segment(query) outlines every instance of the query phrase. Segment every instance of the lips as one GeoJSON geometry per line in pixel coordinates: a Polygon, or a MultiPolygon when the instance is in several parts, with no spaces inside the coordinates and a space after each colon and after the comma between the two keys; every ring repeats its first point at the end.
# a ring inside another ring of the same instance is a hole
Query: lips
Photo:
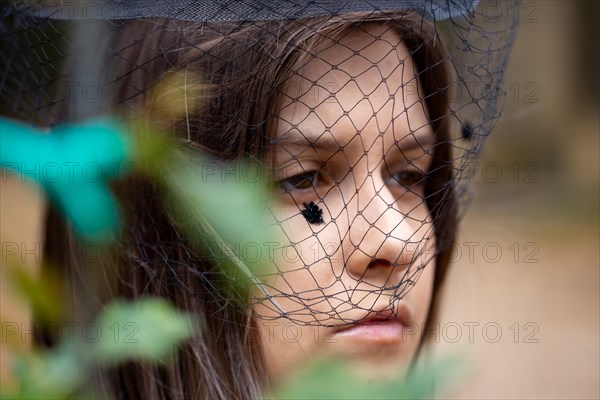
{"type": "Polygon", "coordinates": [[[370,313],[362,319],[352,324],[345,324],[337,326],[334,330],[332,336],[333,337],[345,340],[352,340],[376,344],[396,344],[401,342],[406,339],[406,325],[410,320],[409,312],[406,305],[402,304],[398,306],[395,314],[390,308],[384,310],[376,311],[370,313]]]}

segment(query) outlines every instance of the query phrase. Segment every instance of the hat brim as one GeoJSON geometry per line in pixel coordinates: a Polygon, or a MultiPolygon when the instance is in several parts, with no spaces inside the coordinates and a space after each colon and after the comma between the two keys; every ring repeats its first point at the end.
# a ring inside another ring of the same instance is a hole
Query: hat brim
{"type": "Polygon", "coordinates": [[[151,18],[158,17],[201,22],[226,22],[251,21],[287,20],[346,14],[353,12],[371,12],[375,11],[388,12],[410,10],[417,12],[430,19],[438,21],[450,18],[468,17],[478,5],[479,0],[374,0],[370,1],[358,0],[327,0],[317,1],[295,0],[206,0],[202,1],[190,0],[171,1],[159,0],[105,0],[92,3],[51,3],[41,2],[36,6],[30,6],[20,10],[34,16],[65,20],[113,20],[151,18]]]}

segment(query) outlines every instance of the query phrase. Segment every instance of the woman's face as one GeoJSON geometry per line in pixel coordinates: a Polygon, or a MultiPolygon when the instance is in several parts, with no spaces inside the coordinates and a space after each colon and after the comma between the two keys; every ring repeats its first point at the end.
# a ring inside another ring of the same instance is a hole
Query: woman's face
{"type": "Polygon", "coordinates": [[[359,371],[374,376],[402,376],[417,351],[432,296],[435,240],[432,220],[424,198],[424,187],[433,156],[434,136],[409,53],[396,32],[380,24],[367,24],[341,32],[338,41],[314,54],[286,84],[284,100],[279,113],[273,151],[275,176],[279,183],[280,195],[271,209],[283,241],[275,249],[274,274],[266,279],[266,287],[274,301],[264,300],[253,305],[261,332],[261,339],[270,376],[275,378],[316,354],[336,354],[352,358],[359,371]],[[311,222],[301,212],[311,201],[322,211],[322,223],[316,218],[311,222]],[[280,308],[288,317],[281,317],[280,308]]]}

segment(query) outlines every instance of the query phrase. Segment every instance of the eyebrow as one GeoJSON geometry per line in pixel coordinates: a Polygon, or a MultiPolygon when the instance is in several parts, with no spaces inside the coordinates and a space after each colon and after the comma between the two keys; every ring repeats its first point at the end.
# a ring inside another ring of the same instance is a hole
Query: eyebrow
{"type": "Polygon", "coordinates": [[[303,147],[309,146],[313,148],[336,149],[342,147],[335,139],[331,133],[331,131],[327,129],[319,133],[309,132],[304,133],[297,129],[292,129],[285,132],[271,142],[274,145],[281,145],[303,147]],[[328,132],[332,136],[326,135],[328,132]]]}
{"type": "Polygon", "coordinates": [[[409,151],[419,149],[424,149],[428,147],[432,147],[436,141],[436,134],[428,130],[427,132],[417,136],[413,133],[406,136],[400,140],[395,142],[402,151],[409,151]],[[403,145],[401,143],[407,140],[409,136],[413,139],[403,145]]]}
{"type": "MultiPolygon", "coordinates": [[[[340,145],[333,137],[325,134],[331,132],[329,129],[317,134],[310,132],[306,135],[297,129],[292,129],[281,134],[279,138],[272,140],[271,144],[282,146],[311,147],[317,149],[341,149],[346,146],[340,145]]],[[[430,131],[417,136],[412,132],[394,143],[403,151],[411,151],[417,149],[422,149],[433,146],[436,140],[436,135],[430,131]],[[400,144],[405,141],[407,144],[400,144]],[[413,140],[409,139],[410,136],[413,140]]]]}

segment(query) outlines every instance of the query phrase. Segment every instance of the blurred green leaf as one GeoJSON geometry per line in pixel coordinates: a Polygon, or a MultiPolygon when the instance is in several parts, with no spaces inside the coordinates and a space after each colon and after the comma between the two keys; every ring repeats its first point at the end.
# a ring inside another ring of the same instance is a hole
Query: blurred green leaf
{"type": "Polygon", "coordinates": [[[134,303],[119,301],[110,304],[98,319],[102,334],[100,340],[92,346],[92,355],[96,361],[110,364],[132,359],[164,362],[172,353],[177,345],[190,338],[195,333],[194,322],[191,316],[176,309],[164,300],[156,298],[145,298],[134,303]]]}
{"type": "Polygon", "coordinates": [[[79,393],[91,368],[95,365],[111,365],[131,360],[158,362],[166,361],[178,345],[191,337],[194,333],[194,325],[192,317],[175,309],[164,300],[153,298],[148,298],[135,302],[118,301],[110,304],[97,320],[98,340],[94,342],[90,339],[85,341],[81,339],[81,335],[74,336],[75,341],[66,338],[56,347],[52,349],[37,350],[15,355],[14,371],[20,387],[17,393],[1,392],[2,398],[21,399],[71,399],[79,393]]]}
{"type": "Polygon", "coordinates": [[[8,170],[13,174],[18,173],[23,180],[41,185],[77,231],[86,238],[98,241],[111,241],[119,225],[119,210],[118,205],[107,185],[110,179],[120,179],[127,171],[126,167],[132,150],[132,145],[119,126],[109,118],[92,119],[82,123],[60,125],[48,132],[44,132],[32,126],[6,118],[0,118],[0,166],[8,170]]]}
{"type": "Polygon", "coordinates": [[[19,381],[20,388],[18,393],[2,393],[2,398],[21,399],[69,399],[76,393],[85,378],[88,367],[85,360],[75,352],[75,346],[71,343],[66,343],[52,350],[36,351],[26,354],[17,355],[13,365],[13,369],[19,381]]]}
{"type": "Polygon", "coordinates": [[[176,145],[170,132],[162,131],[142,119],[129,122],[127,129],[132,146],[132,151],[130,155],[133,167],[139,172],[153,179],[158,182],[162,182],[165,169],[165,166],[172,164],[175,158],[174,153],[176,145]]]}
{"type": "Polygon", "coordinates": [[[433,394],[433,381],[435,377],[436,390],[446,382],[459,365],[456,359],[449,359],[434,364],[421,372],[409,375],[408,378],[391,381],[385,381],[367,380],[351,372],[347,366],[347,361],[337,358],[325,358],[312,363],[290,377],[266,398],[279,399],[430,399],[433,394]]]}
{"type": "Polygon", "coordinates": [[[56,300],[56,295],[59,291],[59,281],[49,273],[44,281],[32,275],[27,267],[19,262],[15,262],[9,258],[3,267],[11,284],[23,298],[32,309],[34,320],[44,323],[44,322],[57,320],[61,313],[61,305],[59,301],[49,301],[53,299],[56,300]]]}
{"type": "Polygon", "coordinates": [[[269,250],[266,244],[273,241],[266,229],[266,216],[269,186],[265,181],[266,172],[258,167],[254,166],[260,179],[252,180],[240,178],[248,168],[249,163],[228,164],[212,163],[205,160],[179,169],[168,181],[170,190],[174,193],[179,212],[188,220],[199,222],[186,225],[190,237],[202,236],[204,241],[215,246],[227,246],[227,249],[220,248],[223,256],[236,257],[246,265],[254,268],[253,273],[258,273],[256,269],[265,266],[269,261],[269,250]],[[216,174],[207,174],[207,168],[215,168],[216,174]],[[231,175],[223,175],[223,170],[231,175]]]}
{"type": "Polygon", "coordinates": [[[269,172],[263,165],[255,160],[244,160],[233,162],[227,162],[203,156],[198,151],[172,139],[172,135],[140,122],[130,125],[135,151],[133,155],[134,164],[139,171],[162,184],[188,238],[194,245],[201,246],[223,264],[231,264],[235,269],[247,268],[241,272],[247,279],[249,274],[260,275],[271,259],[274,243],[274,239],[267,228],[266,216],[268,199],[272,191],[269,172]]]}

